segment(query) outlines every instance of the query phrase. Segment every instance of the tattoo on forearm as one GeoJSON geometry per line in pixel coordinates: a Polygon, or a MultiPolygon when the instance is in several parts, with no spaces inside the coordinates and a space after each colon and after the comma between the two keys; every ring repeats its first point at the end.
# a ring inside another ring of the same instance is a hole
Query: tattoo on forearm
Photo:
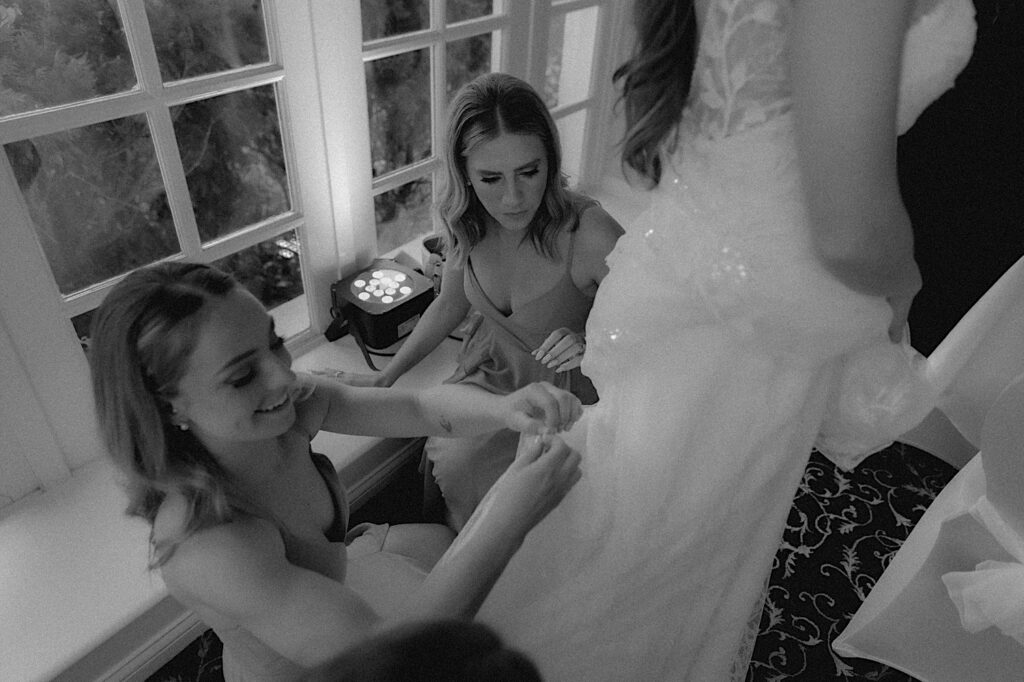
{"type": "Polygon", "coordinates": [[[447,418],[441,417],[440,420],[440,426],[444,429],[446,433],[452,433],[453,427],[451,423],[447,418]]]}

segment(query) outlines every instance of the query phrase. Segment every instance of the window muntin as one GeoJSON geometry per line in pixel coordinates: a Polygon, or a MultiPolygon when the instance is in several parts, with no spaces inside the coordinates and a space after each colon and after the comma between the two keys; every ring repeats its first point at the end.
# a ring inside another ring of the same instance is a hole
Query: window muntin
{"type": "Polygon", "coordinates": [[[588,8],[562,13],[553,13],[550,23],[543,95],[546,104],[551,108],[573,104],[589,98],[594,56],[593,47],[596,43],[599,7],[593,6],[588,8]]]}
{"type": "Polygon", "coordinates": [[[585,131],[589,112],[585,108],[555,119],[562,148],[562,170],[568,178],[570,185],[576,185],[579,181],[582,169],[585,131]]]}
{"type": "MultiPolygon", "coordinates": [[[[113,59],[120,40],[121,61],[100,64],[84,58],[73,62],[104,75],[79,100],[42,89],[49,99],[37,99],[15,112],[8,101],[26,98],[27,87],[18,90],[7,71],[0,78],[0,147],[135,116],[145,121],[163,181],[169,187],[163,218],[173,224],[182,255],[224,264],[221,259],[257,246],[280,257],[281,242],[298,247],[306,293],[276,307],[273,314],[293,322],[277,325],[300,354],[317,342],[329,316],[321,313],[329,303],[329,286],[339,275],[383,251],[375,242],[374,197],[419,180],[435,195],[437,162],[433,156],[373,178],[366,134],[363,62],[429,46],[432,54],[431,80],[432,150],[436,150],[447,102],[459,78],[451,67],[451,52],[478,41],[489,47],[471,75],[501,68],[542,86],[552,14],[597,6],[620,17],[622,10],[609,0],[583,0],[516,2],[497,0],[473,16],[452,14],[453,0],[432,2],[428,28],[360,43],[359,4],[321,0],[293,4],[262,0],[268,60],[248,56],[241,67],[230,65],[181,71],[182,79],[164,83],[144,2],[133,0],[10,0],[0,7],[0,42],[22,27],[4,7],[31,3],[67,14],[80,5],[112,27],[102,54],[113,59]],[[211,241],[201,240],[171,117],[171,108],[268,85],[274,90],[291,209],[211,241]],[[127,43],[138,52],[125,58],[127,43]]],[[[36,485],[48,485],[103,453],[93,431],[85,358],[74,341],[111,281],[107,279],[70,295],[61,296],[27,214],[7,153],[0,155],[0,203],[14,209],[5,222],[5,254],[0,254],[0,279],[5,293],[0,303],[0,359],[24,379],[25,390],[0,403],[0,423],[8,437],[0,457],[6,473],[26,456],[36,485]]],[[[587,126],[593,126],[596,98],[561,104],[553,113],[558,121],[587,108],[587,126]]],[[[32,485],[8,489],[5,478],[0,494],[16,499],[32,485]]],[[[587,173],[587,160],[594,138],[588,132],[581,175],[587,173]]],[[[607,69],[607,55],[595,59],[595,68],[607,69]]],[[[603,17],[598,26],[603,40],[609,28],[603,17]]],[[[414,215],[425,207],[422,200],[405,213],[414,215]]],[[[10,42],[0,43],[0,52],[8,58],[10,42]]],[[[64,64],[71,60],[56,59],[51,51],[49,63],[64,64]]],[[[181,0],[186,9],[201,0],[181,0]]]]}
{"type": "Polygon", "coordinates": [[[435,219],[430,209],[440,186],[438,144],[443,138],[447,104],[458,88],[478,75],[494,70],[501,63],[500,42],[511,23],[503,2],[491,0],[435,0],[416,2],[401,0],[363,0],[363,58],[365,63],[372,156],[372,172],[378,253],[385,253],[436,230],[435,219]],[[367,18],[368,9],[384,13],[367,18]]]}
{"type": "MultiPolygon", "coordinates": [[[[305,235],[292,196],[294,179],[288,174],[286,143],[278,103],[283,67],[268,61],[275,52],[262,3],[148,0],[142,5],[75,0],[57,3],[28,0],[1,14],[0,42],[16,45],[24,63],[32,53],[57,51],[49,83],[59,93],[8,124],[8,130],[46,129],[47,133],[11,140],[3,144],[38,239],[77,331],[82,334],[82,315],[94,307],[117,278],[131,270],[171,256],[211,262],[253,248],[256,242],[282,238],[301,241],[305,235]],[[132,71],[130,92],[103,84],[108,79],[125,71],[132,71]],[[191,79],[188,84],[163,87],[159,80],[191,79]],[[53,102],[75,103],[69,108],[44,108],[53,102]],[[122,92],[115,100],[98,98],[114,90],[122,92]],[[73,18],[81,21],[71,29],[60,23],[73,18]]],[[[258,250],[265,260],[240,259],[238,275],[243,279],[258,278],[263,271],[300,274],[297,251],[287,262],[277,249],[258,250]]],[[[302,280],[280,286],[265,303],[272,307],[282,291],[303,293],[302,280]]]]}

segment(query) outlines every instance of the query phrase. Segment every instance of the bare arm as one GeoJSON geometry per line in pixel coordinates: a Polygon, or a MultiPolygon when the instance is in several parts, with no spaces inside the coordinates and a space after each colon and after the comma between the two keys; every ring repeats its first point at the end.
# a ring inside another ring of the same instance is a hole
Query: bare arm
{"type": "MultiPolygon", "coordinates": [[[[600,206],[594,206],[581,213],[577,235],[572,270],[572,276],[577,288],[592,297],[596,295],[599,286],[609,271],[606,260],[624,231],[620,224],[600,206]]],[[[533,357],[543,364],[557,372],[565,372],[580,366],[586,350],[586,339],[582,333],[575,333],[563,327],[551,332],[537,349],[533,350],[533,357]]]]}
{"type": "Polygon", "coordinates": [[[910,222],[899,193],[896,161],[898,88],[903,40],[911,4],[902,0],[802,0],[795,3],[791,42],[791,66],[798,152],[810,213],[813,244],[824,266],[843,283],[858,292],[890,298],[904,297],[907,305],[920,286],[920,275],[913,257],[913,240],[910,222]]]}
{"type": "Polygon", "coordinates": [[[523,437],[514,461],[488,493],[448,551],[429,575],[407,614],[410,619],[442,616],[457,617],[475,614],[528,532],[549,513],[580,478],[580,454],[568,448],[559,437],[523,437]]]}
{"type": "Polygon", "coordinates": [[[456,437],[474,435],[507,427],[525,433],[556,432],[566,429],[579,418],[581,411],[579,400],[569,392],[544,383],[531,384],[508,395],[497,395],[473,385],[446,384],[422,390],[349,386],[338,381],[300,374],[300,380],[312,385],[311,395],[297,406],[298,418],[304,431],[312,435],[321,430],[358,435],[370,435],[388,437],[411,437],[429,435],[456,437]]]}
{"type": "Polygon", "coordinates": [[[288,562],[279,531],[267,521],[249,518],[203,530],[185,540],[161,571],[165,582],[174,596],[201,613],[212,612],[238,623],[287,658],[305,667],[320,666],[371,634],[399,622],[440,618],[471,618],[530,529],[554,507],[580,478],[579,455],[557,440],[531,439],[485,499],[488,512],[474,515],[472,537],[460,537],[412,597],[409,610],[393,621],[384,621],[366,602],[342,583],[288,562]]]}
{"type": "Polygon", "coordinates": [[[288,562],[279,531],[270,523],[261,519],[247,518],[198,532],[182,542],[160,572],[172,596],[200,612],[209,610],[240,624],[283,655],[301,665],[312,666],[330,658],[360,640],[380,625],[380,618],[365,601],[341,583],[288,562]]]}
{"type": "Polygon", "coordinates": [[[581,214],[577,231],[573,267],[573,279],[579,289],[593,296],[609,270],[605,260],[614,248],[618,240],[624,233],[622,226],[600,206],[592,206],[581,214]]]}
{"type": "Polygon", "coordinates": [[[417,364],[455,330],[469,312],[470,306],[463,288],[463,270],[446,265],[439,295],[427,308],[409,336],[395,355],[381,373],[376,383],[377,386],[391,386],[406,372],[417,364]]]}

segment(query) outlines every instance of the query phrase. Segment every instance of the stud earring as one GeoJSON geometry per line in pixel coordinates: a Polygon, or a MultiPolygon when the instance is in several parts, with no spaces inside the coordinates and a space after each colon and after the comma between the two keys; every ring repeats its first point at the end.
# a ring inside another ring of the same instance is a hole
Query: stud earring
{"type": "Polygon", "coordinates": [[[181,431],[185,431],[189,430],[189,426],[186,419],[178,415],[178,411],[172,408],[171,413],[171,421],[174,426],[178,427],[181,431]]]}

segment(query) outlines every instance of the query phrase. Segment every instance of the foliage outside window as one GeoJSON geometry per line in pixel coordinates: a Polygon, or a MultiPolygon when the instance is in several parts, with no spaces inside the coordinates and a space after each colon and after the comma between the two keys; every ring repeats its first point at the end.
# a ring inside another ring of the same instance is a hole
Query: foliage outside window
{"type": "Polygon", "coordinates": [[[444,26],[432,26],[430,0],[361,0],[364,47],[364,54],[372,53],[376,41],[387,38],[409,42],[410,48],[382,57],[367,57],[365,65],[374,185],[374,208],[379,252],[387,252],[435,230],[431,210],[438,184],[435,142],[443,133],[445,107],[457,89],[478,75],[492,70],[492,30],[483,26],[476,35],[447,40],[446,31],[450,24],[490,17],[495,11],[493,0],[446,0],[444,26]],[[432,29],[438,31],[428,47],[416,46],[417,35],[432,29]],[[443,60],[445,78],[442,84],[433,83],[432,75],[436,60],[443,60]],[[418,164],[419,169],[397,184],[388,180],[418,164]]]}
{"type": "MultiPolygon", "coordinates": [[[[61,292],[68,297],[151,262],[178,255],[205,260],[202,247],[292,210],[275,84],[267,84],[209,96],[198,86],[193,100],[166,107],[175,150],[160,149],[155,130],[163,115],[159,111],[118,116],[90,124],[76,126],[76,117],[53,107],[93,102],[100,97],[141,91],[118,4],[102,0],[10,0],[0,6],[0,117],[22,114],[35,115],[56,131],[9,142],[3,146],[23,195],[40,242],[61,292]],[[174,198],[175,174],[182,171],[189,196],[174,198]]],[[[155,54],[135,54],[135,64],[155,63],[165,84],[269,64],[269,44],[261,2],[186,0],[146,0],[143,7],[155,54]]],[[[240,242],[233,257],[219,259],[270,306],[303,293],[297,250],[274,247],[280,240],[296,245],[301,236],[292,229],[251,248],[240,242]]],[[[128,99],[124,109],[137,108],[128,99]]]]}

